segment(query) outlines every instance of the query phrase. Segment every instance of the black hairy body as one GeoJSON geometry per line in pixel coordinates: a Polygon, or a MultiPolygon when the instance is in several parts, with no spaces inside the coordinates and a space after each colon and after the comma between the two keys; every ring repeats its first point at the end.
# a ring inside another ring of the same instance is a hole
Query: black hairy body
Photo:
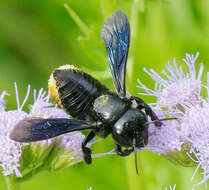
{"type": "Polygon", "coordinates": [[[67,64],[64,68],[62,67],[55,70],[51,75],[49,82],[49,87],[51,82],[50,80],[54,80],[55,82],[55,86],[51,88],[56,88],[57,95],[56,93],[56,95],[59,100],[59,103],[64,110],[72,116],[77,118],[80,119],[84,119],[87,115],[91,117],[93,117],[93,115],[91,111],[93,106],[93,103],[96,98],[104,93],[108,93],[108,89],[104,86],[98,81],[91,76],[76,68],[72,66],[67,66],[67,64]]]}

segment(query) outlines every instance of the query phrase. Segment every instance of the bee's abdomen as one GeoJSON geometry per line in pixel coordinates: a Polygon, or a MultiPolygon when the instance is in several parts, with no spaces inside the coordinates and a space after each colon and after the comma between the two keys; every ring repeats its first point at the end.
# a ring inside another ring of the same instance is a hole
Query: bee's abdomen
{"type": "Polygon", "coordinates": [[[51,95],[54,99],[59,105],[61,107],[68,113],[72,116],[75,117],[80,118],[84,116],[82,115],[89,115],[95,99],[96,98],[102,94],[108,91],[108,89],[91,76],[71,65],[64,65],[55,70],[51,75],[49,81],[49,90],[51,94],[51,95]]]}

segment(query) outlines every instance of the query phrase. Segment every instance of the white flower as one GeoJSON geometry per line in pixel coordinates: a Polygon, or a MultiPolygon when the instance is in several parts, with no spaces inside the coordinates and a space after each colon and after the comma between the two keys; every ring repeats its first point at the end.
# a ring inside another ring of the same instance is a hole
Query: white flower
{"type": "Polygon", "coordinates": [[[79,162],[83,161],[83,153],[81,147],[83,141],[85,137],[85,136],[80,133],[76,132],[73,132],[57,137],[57,141],[59,142],[56,147],[52,150],[51,154],[55,154],[54,158],[51,161],[51,163],[49,167],[49,170],[54,171],[65,168],[69,167],[74,164],[79,162]]]}
{"type": "Polygon", "coordinates": [[[164,71],[161,72],[165,75],[165,79],[151,69],[149,73],[146,69],[145,71],[155,82],[155,89],[151,90],[140,82],[138,87],[144,89],[147,93],[140,93],[144,95],[155,96],[157,97],[157,102],[152,104],[156,106],[153,109],[160,119],[170,117],[176,117],[180,120],[164,121],[160,129],[152,125],[149,126],[149,139],[148,148],[152,151],[162,154],[171,161],[183,165],[193,165],[189,162],[198,165],[191,179],[193,178],[200,167],[202,170],[203,179],[197,184],[195,186],[206,183],[209,178],[209,72],[207,75],[208,79],[206,88],[208,95],[207,99],[201,96],[201,89],[206,86],[202,84],[201,78],[203,71],[203,65],[201,65],[198,72],[195,70],[195,63],[199,54],[198,52],[195,56],[186,54],[186,59],[182,59],[188,68],[188,73],[184,72],[181,66],[177,66],[174,58],[173,67],[169,64],[167,66],[168,73],[164,71]]]}
{"type": "MultiPolygon", "coordinates": [[[[163,121],[163,126],[160,128],[156,128],[156,126],[152,124],[152,125],[149,126],[148,131],[149,135],[147,136],[149,137],[148,144],[149,149],[160,154],[164,154],[165,155],[168,153],[175,151],[181,151],[182,149],[182,145],[186,142],[184,134],[182,130],[181,124],[176,120],[172,120],[170,121],[163,121]]],[[[158,108],[153,108],[153,111],[156,113],[159,118],[166,118],[166,116],[164,112],[158,108]]]]}
{"type": "MultiPolygon", "coordinates": [[[[0,166],[2,167],[3,171],[3,175],[6,176],[11,174],[15,174],[17,177],[21,177],[21,174],[19,170],[20,165],[19,163],[22,151],[24,144],[22,143],[12,141],[9,137],[9,135],[13,127],[21,120],[26,117],[27,117],[27,113],[26,113],[20,109],[24,105],[19,106],[19,99],[18,101],[18,107],[19,109],[10,111],[5,111],[4,109],[0,109],[0,166]]],[[[3,103],[4,106],[5,104],[5,100],[3,99],[6,94],[5,91],[1,94],[1,100],[3,103]]],[[[17,93],[16,96],[18,97],[17,93]]]]}
{"type": "Polygon", "coordinates": [[[195,56],[187,54],[185,59],[182,60],[188,68],[188,73],[183,72],[182,65],[178,67],[176,63],[176,59],[173,60],[173,67],[169,62],[167,65],[167,73],[164,69],[161,73],[165,76],[162,77],[156,72],[152,69],[148,70],[144,69],[147,74],[155,81],[155,89],[153,90],[149,89],[149,88],[142,84],[140,80],[138,80],[139,85],[136,87],[143,89],[147,93],[138,93],[142,95],[155,96],[157,97],[157,104],[162,107],[166,107],[170,109],[176,108],[177,106],[187,104],[187,103],[191,104],[195,104],[199,102],[201,97],[200,92],[201,94],[201,80],[203,69],[203,65],[201,65],[198,72],[196,71],[195,66],[196,61],[199,55],[198,52],[195,56]]]}
{"type": "MultiPolygon", "coordinates": [[[[55,105],[49,102],[50,98],[50,95],[46,93],[47,92],[42,89],[44,88],[42,88],[38,91],[38,95],[36,89],[34,89],[34,102],[31,106],[30,104],[30,110],[29,115],[30,117],[47,118],[69,118],[69,116],[61,109],[56,106],[58,105],[55,105]]],[[[45,146],[43,145],[49,146],[54,142],[55,138],[50,138],[52,139],[49,139],[41,141],[37,141],[36,143],[45,146]]]]}
{"type": "MultiPolygon", "coordinates": [[[[24,119],[29,117],[48,118],[68,118],[69,116],[62,110],[56,106],[49,102],[49,97],[43,89],[39,90],[38,95],[36,95],[36,90],[34,90],[34,104],[30,106],[30,111],[31,112],[27,113],[22,110],[29,96],[30,92],[30,86],[28,86],[27,92],[22,104],[20,104],[17,86],[15,82],[15,87],[17,106],[17,110],[5,111],[5,100],[4,98],[6,94],[5,90],[0,96],[0,165],[2,168],[2,174],[6,176],[14,174],[18,177],[24,177],[21,172],[25,169],[28,171],[30,169],[32,173],[34,168],[25,168],[20,164],[23,163],[24,167],[29,167],[33,166],[35,168],[41,164],[51,164],[47,158],[51,151],[54,151],[53,147],[56,143],[57,150],[61,149],[63,153],[63,148],[64,146],[64,151],[68,152],[68,160],[65,159],[65,162],[69,160],[70,164],[67,163],[67,166],[71,165],[75,163],[83,160],[81,148],[81,143],[85,136],[80,132],[74,132],[69,134],[65,134],[55,138],[50,139],[32,143],[22,143],[16,142],[10,139],[9,135],[11,131],[15,126],[19,122],[24,119]],[[26,157],[30,162],[30,163],[20,160],[26,157]],[[27,151],[24,151],[26,147],[27,151]],[[47,160],[45,163],[45,159],[47,160]]],[[[56,157],[62,158],[62,155],[53,155],[56,157]]],[[[50,167],[44,165],[45,168],[50,167]]]]}
{"type": "MultiPolygon", "coordinates": [[[[60,141],[59,146],[61,146],[65,149],[67,150],[71,149],[75,157],[78,159],[78,158],[83,160],[83,153],[81,149],[81,146],[83,141],[85,137],[86,136],[76,132],[71,132],[59,137],[60,141]]],[[[71,158],[72,160],[73,156],[73,155],[69,155],[71,158]]]]}
{"type": "MultiPolygon", "coordinates": [[[[201,173],[203,176],[203,180],[197,184],[195,185],[198,185],[206,182],[209,178],[209,106],[208,97],[207,100],[203,100],[202,104],[194,106],[185,110],[185,114],[183,124],[182,124],[185,131],[184,132],[187,139],[191,144],[191,146],[190,150],[188,154],[192,160],[197,163],[197,167],[192,177],[192,179],[193,179],[196,173],[199,168],[203,168],[201,173]]],[[[209,81],[209,72],[208,74],[208,83],[209,81]]],[[[208,90],[209,86],[208,85],[207,90],[208,90]]]]}
{"type": "Polygon", "coordinates": [[[69,118],[69,115],[65,113],[62,109],[58,108],[58,106],[53,104],[49,102],[50,98],[50,95],[46,93],[47,92],[43,90],[43,88],[38,91],[38,96],[36,90],[34,90],[34,104],[30,106],[30,116],[34,117],[49,118],[69,118]]]}

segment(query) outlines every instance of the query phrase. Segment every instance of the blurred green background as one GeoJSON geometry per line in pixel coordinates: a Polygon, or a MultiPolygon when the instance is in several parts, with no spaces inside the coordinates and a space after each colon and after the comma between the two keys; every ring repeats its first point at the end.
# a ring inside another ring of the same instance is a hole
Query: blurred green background
{"type": "MultiPolygon", "coordinates": [[[[131,23],[132,40],[127,70],[127,90],[136,96],[139,91],[136,87],[138,78],[151,88],[155,84],[142,72],[143,67],[152,68],[158,71],[162,70],[167,62],[175,56],[179,63],[186,53],[193,53],[200,52],[199,62],[204,62],[206,71],[208,70],[209,56],[209,1],[199,0],[85,0],[71,0],[67,1],[61,0],[0,0],[0,92],[5,89],[11,96],[7,97],[7,109],[16,109],[16,104],[14,92],[14,81],[18,83],[20,99],[23,100],[28,84],[37,89],[42,87],[47,90],[47,81],[51,71],[58,66],[65,64],[73,64],[95,77],[113,90],[113,86],[107,62],[105,49],[100,34],[101,28],[106,18],[113,12],[119,9],[126,13],[131,23]],[[70,5],[71,17],[64,7],[64,2],[70,5]],[[79,16],[81,23],[73,13],[79,16]]],[[[70,168],[57,172],[43,172],[21,185],[23,190],[62,190],[67,189],[86,190],[89,186],[96,190],[104,190],[108,189],[133,190],[163,190],[167,186],[177,184],[177,190],[184,190],[191,189],[193,184],[201,180],[201,175],[197,176],[194,182],[189,181],[195,168],[186,168],[174,165],[162,157],[152,153],[139,153],[140,175],[136,175],[133,157],[124,158],[117,156],[110,156],[94,159],[93,164],[89,166],[84,163],[78,164],[70,168]]],[[[104,152],[110,150],[113,145],[110,137],[94,146],[94,152],[104,152]]],[[[0,189],[6,189],[4,178],[0,177],[0,189]]],[[[152,102],[153,98],[143,97],[148,102],[152,102]]],[[[204,189],[203,185],[194,189],[204,189]]],[[[32,95],[28,102],[32,101],[32,95]]]]}

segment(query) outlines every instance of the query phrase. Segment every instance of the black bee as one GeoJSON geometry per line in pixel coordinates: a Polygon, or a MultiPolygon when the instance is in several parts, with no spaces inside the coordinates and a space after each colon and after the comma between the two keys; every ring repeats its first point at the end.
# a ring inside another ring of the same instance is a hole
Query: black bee
{"type": "Polygon", "coordinates": [[[115,143],[115,152],[121,156],[126,156],[135,151],[135,159],[136,157],[136,150],[147,145],[148,141],[148,115],[156,126],[160,128],[162,119],[160,121],[152,109],[142,99],[132,96],[128,98],[126,95],[125,76],[126,72],[126,65],[129,48],[130,34],[130,26],[126,15],[121,11],[117,11],[108,18],[102,29],[101,35],[104,41],[108,55],[108,59],[114,83],[117,93],[112,92],[98,81],[86,73],[71,65],[64,65],[54,70],[51,75],[49,81],[49,90],[52,97],[58,105],[70,115],[77,119],[56,118],[54,119],[50,118],[46,119],[38,118],[27,118],[16,125],[10,135],[11,139],[21,142],[27,142],[38,141],[51,138],[69,132],[91,129],[90,133],[86,137],[82,144],[82,149],[85,162],[89,164],[92,162],[91,153],[91,149],[86,146],[88,142],[92,140],[96,135],[105,139],[111,133],[115,143]],[[134,100],[138,105],[133,106],[134,100]]]}

